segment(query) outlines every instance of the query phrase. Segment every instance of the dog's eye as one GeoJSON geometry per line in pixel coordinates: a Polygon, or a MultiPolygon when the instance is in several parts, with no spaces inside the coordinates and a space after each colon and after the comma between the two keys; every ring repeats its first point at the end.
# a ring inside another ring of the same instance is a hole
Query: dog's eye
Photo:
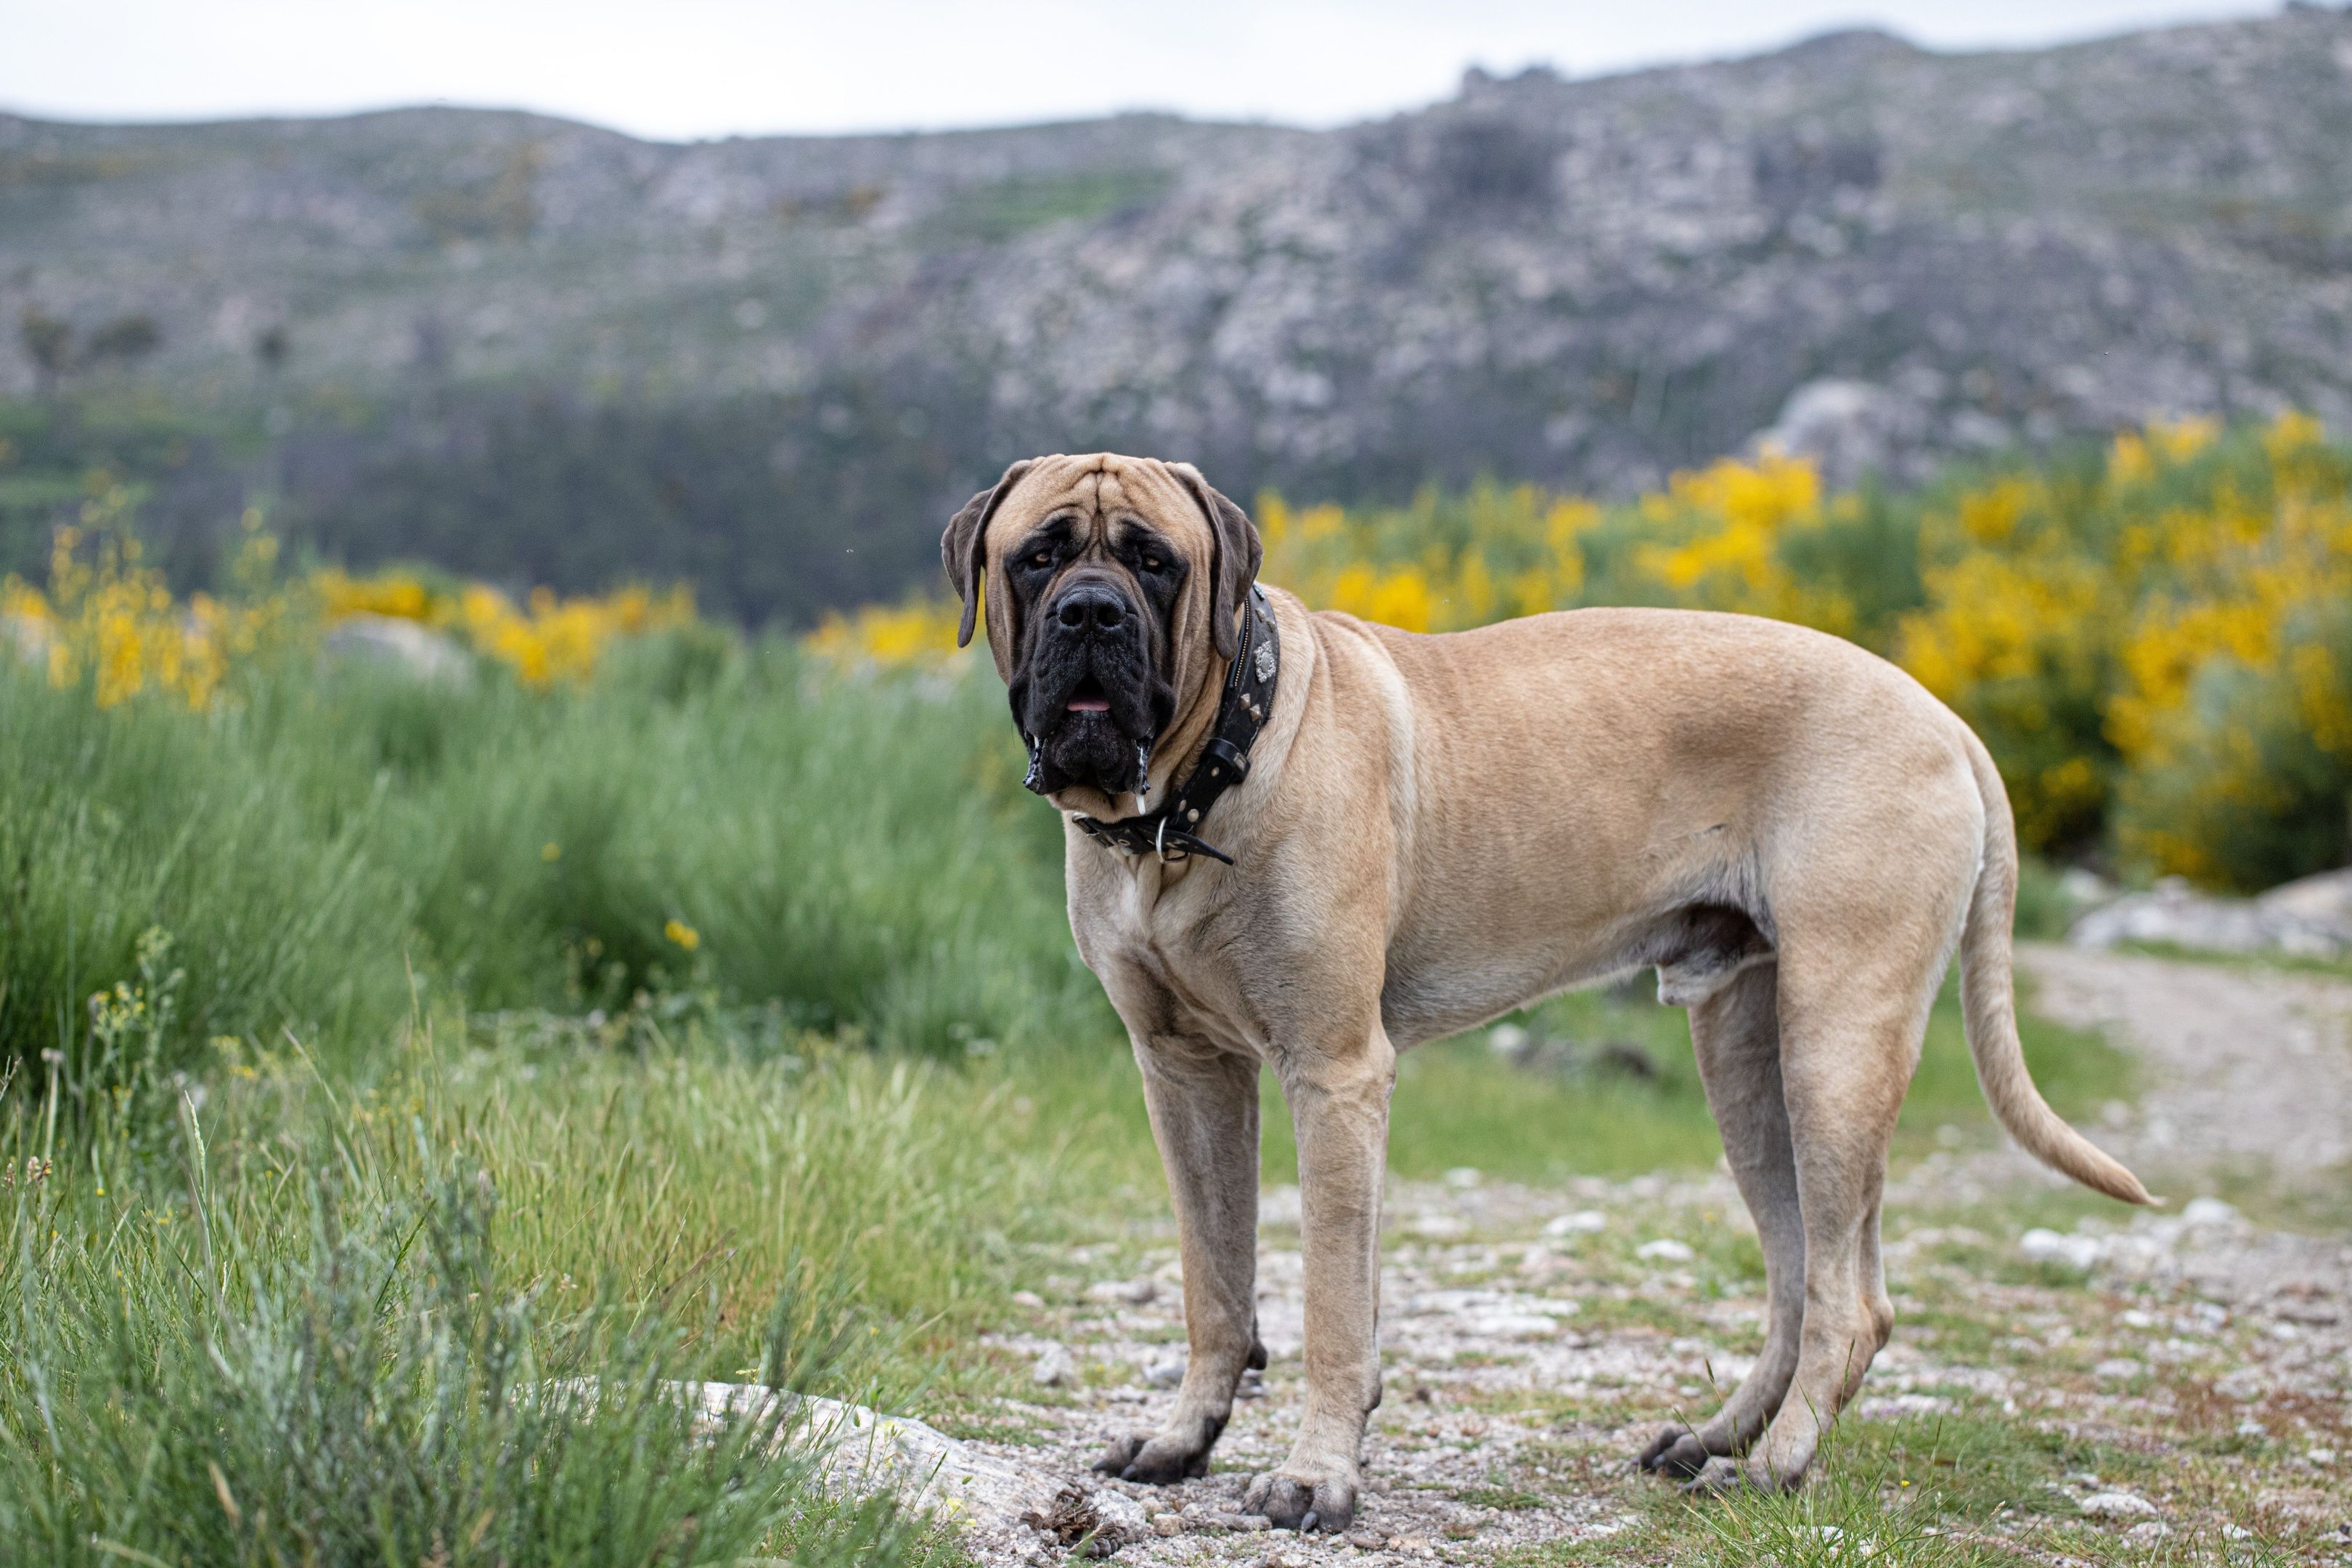
{"type": "Polygon", "coordinates": [[[1142,560],[1141,564],[1144,570],[1151,572],[1157,572],[1162,569],[1164,563],[1160,558],[1155,555],[1147,554],[1142,560]]]}
{"type": "Polygon", "coordinates": [[[1033,554],[1030,560],[1031,564],[1040,567],[1051,566],[1053,557],[1050,551],[1041,550],[1033,554]]]}

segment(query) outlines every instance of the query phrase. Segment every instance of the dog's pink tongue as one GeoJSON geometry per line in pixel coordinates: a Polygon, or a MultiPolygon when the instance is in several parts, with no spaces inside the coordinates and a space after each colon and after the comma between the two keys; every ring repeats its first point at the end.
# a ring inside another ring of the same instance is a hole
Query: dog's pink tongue
{"type": "Polygon", "coordinates": [[[1067,703],[1067,711],[1088,713],[1107,713],[1109,706],[1106,698],[1075,698],[1067,703]]]}

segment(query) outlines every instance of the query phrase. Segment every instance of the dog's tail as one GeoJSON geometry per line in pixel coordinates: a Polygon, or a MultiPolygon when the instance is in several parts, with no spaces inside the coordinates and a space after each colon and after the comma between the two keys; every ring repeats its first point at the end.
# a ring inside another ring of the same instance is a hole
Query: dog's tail
{"type": "Polygon", "coordinates": [[[1959,953],[1964,1027],[1981,1089],[1996,1118],[2019,1145],[2048,1166],[2095,1190],[2127,1203],[2145,1205],[2155,1202],[2131,1172],[2073,1129],[2048,1106],[2028,1072],[2016,1026],[2011,956],[2011,935],[2018,881],[2018,853],[2012,815],[2004,784],[1981,741],[1964,730],[1970,763],[1985,811],[1983,858],[1961,936],[1959,953]]]}

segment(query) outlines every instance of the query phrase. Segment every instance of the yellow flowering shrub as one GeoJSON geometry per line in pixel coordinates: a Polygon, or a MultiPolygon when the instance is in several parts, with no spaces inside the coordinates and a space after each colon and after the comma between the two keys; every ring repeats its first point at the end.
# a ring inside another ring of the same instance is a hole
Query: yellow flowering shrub
{"type": "Polygon", "coordinates": [[[88,681],[98,707],[110,708],[146,693],[166,694],[199,710],[211,705],[234,659],[251,655],[287,620],[288,599],[269,586],[277,542],[262,529],[258,512],[247,512],[235,568],[238,581],[257,590],[225,601],[201,593],[177,602],[159,571],[143,563],[141,542],[125,526],[132,502],[128,490],[112,486],[82,504],[79,524],[55,530],[46,593],[12,575],[0,582],[0,624],[17,654],[42,663],[52,685],[66,689],[88,681]]]}
{"type": "Polygon", "coordinates": [[[229,594],[175,596],[158,571],[146,565],[131,521],[130,492],[112,488],[83,505],[80,524],[56,530],[46,590],[11,575],[0,582],[0,650],[38,662],[59,689],[89,682],[96,705],[105,709],[146,693],[169,696],[200,710],[212,706],[235,666],[270,647],[316,639],[336,624],[357,615],[393,616],[446,631],[532,689],[586,683],[614,640],[690,623],[695,615],[690,590],[680,587],[660,595],[635,586],[600,596],[562,597],[540,588],[520,607],[497,589],[479,584],[436,584],[399,570],[362,577],[328,567],[289,584],[277,575],[278,542],[256,510],[244,514],[229,594]]]}
{"type": "Polygon", "coordinates": [[[803,641],[809,650],[839,668],[893,669],[941,667],[960,654],[956,640],[961,618],[961,605],[953,601],[917,597],[897,605],[867,605],[848,616],[830,611],[803,641]]]}
{"type": "Polygon", "coordinates": [[[1266,574],[1315,604],[1414,631],[1454,629],[1507,616],[1591,604],[1664,604],[1772,616],[1851,637],[1898,661],[1983,734],[2003,770],[2025,841],[2038,849],[2114,851],[2128,867],[2251,887],[2346,860],[2352,847],[2352,462],[2306,415],[2232,434],[2211,420],[2160,423],[2118,436],[2097,458],[1958,475],[1913,496],[1869,490],[1826,496],[1809,464],[1770,453],[1675,476],[1664,491],[1616,505],[1489,483],[1452,494],[1428,490],[1404,507],[1294,507],[1276,495],[1259,499],[1266,574]]]}
{"type": "Polygon", "coordinates": [[[522,684],[541,690],[558,684],[579,686],[593,679],[604,651],[617,639],[688,624],[696,618],[691,591],[682,584],[660,595],[635,585],[601,596],[561,596],[546,587],[534,589],[520,607],[501,591],[479,583],[435,584],[396,568],[362,578],[331,567],[313,574],[309,584],[327,624],[362,614],[411,620],[457,636],[477,654],[503,664],[522,684]]]}
{"type": "Polygon", "coordinates": [[[1326,505],[1294,510],[1278,496],[1261,497],[1257,517],[1265,552],[1264,574],[1317,605],[1415,632],[1455,630],[1572,603],[1585,583],[1582,535],[1601,516],[1600,509],[1585,500],[1554,496],[1529,486],[1507,487],[1483,484],[1457,496],[1427,490],[1406,508],[1350,510],[1326,505]]]}

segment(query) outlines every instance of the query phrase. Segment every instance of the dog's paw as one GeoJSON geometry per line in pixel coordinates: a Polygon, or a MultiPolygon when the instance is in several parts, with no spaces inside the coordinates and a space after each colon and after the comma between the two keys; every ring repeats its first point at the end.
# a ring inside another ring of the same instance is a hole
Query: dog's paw
{"type": "Polygon", "coordinates": [[[1353,1522],[1357,1503],[1357,1483],[1352,1477],[1336,1474],[1318,1478],[1276,1471],[1255,1477],[1244,1494],[1241,1511],[1266,1518],[1275,1528],[1296,1530],[1303,1533],[1315,1531],[1343,1532],[1353,1522]]]}
{"type": "Polygon", "coordinates": [[[1697,1476],[1713,1457],[1695,1434],[1684,1426],[1668,1426],[1658,1433],[1635,1460],[1636,1468],[1663,1476],[1688,1479],[1697,1476]]]}
{"type": "Polygon", "coordinates": [[[1719,1495],[1739,1492],[1773,1493],[1793,1491],[1802,1485],[1806,1475],[1801,1467],[1787,1472],[1778,1470],[1753,1455],[1745,1462],[1726,1457],[1712,1458],[1680,1488],[1685,1493],[1719,1495]]]}
{"type": "Polygon", "coordinates": [[[1123,1435],[1111,1438],[1105,1451],[1089,1468],[1095,1472],[1119,1479],[1147,1445],[1150,1439],[1139,1435],[1123,1435]]]}
{"type": "Polygon", "coordinates": [[[1091,1467],[1095,1471],[1124,1480],[1152,1485],[1167,1485],[1207,1474],[1211,1441],[1186,1441],[1161,1435],[1155,1436],[1124,1436],[1113,1438],[1101,1457],[1091,1467]]]}
{"type": "Polygon", "coordinates": [[[1689,1477],[1680,1488],[1685,1493],[1696,1495],[1725,1495],[1754,1489],[1754,1483],[1745,1467],[1736,1459],[1719,1456],[1706,1458],[1698,1468],[1687,1473],[1689,1477]]]}

